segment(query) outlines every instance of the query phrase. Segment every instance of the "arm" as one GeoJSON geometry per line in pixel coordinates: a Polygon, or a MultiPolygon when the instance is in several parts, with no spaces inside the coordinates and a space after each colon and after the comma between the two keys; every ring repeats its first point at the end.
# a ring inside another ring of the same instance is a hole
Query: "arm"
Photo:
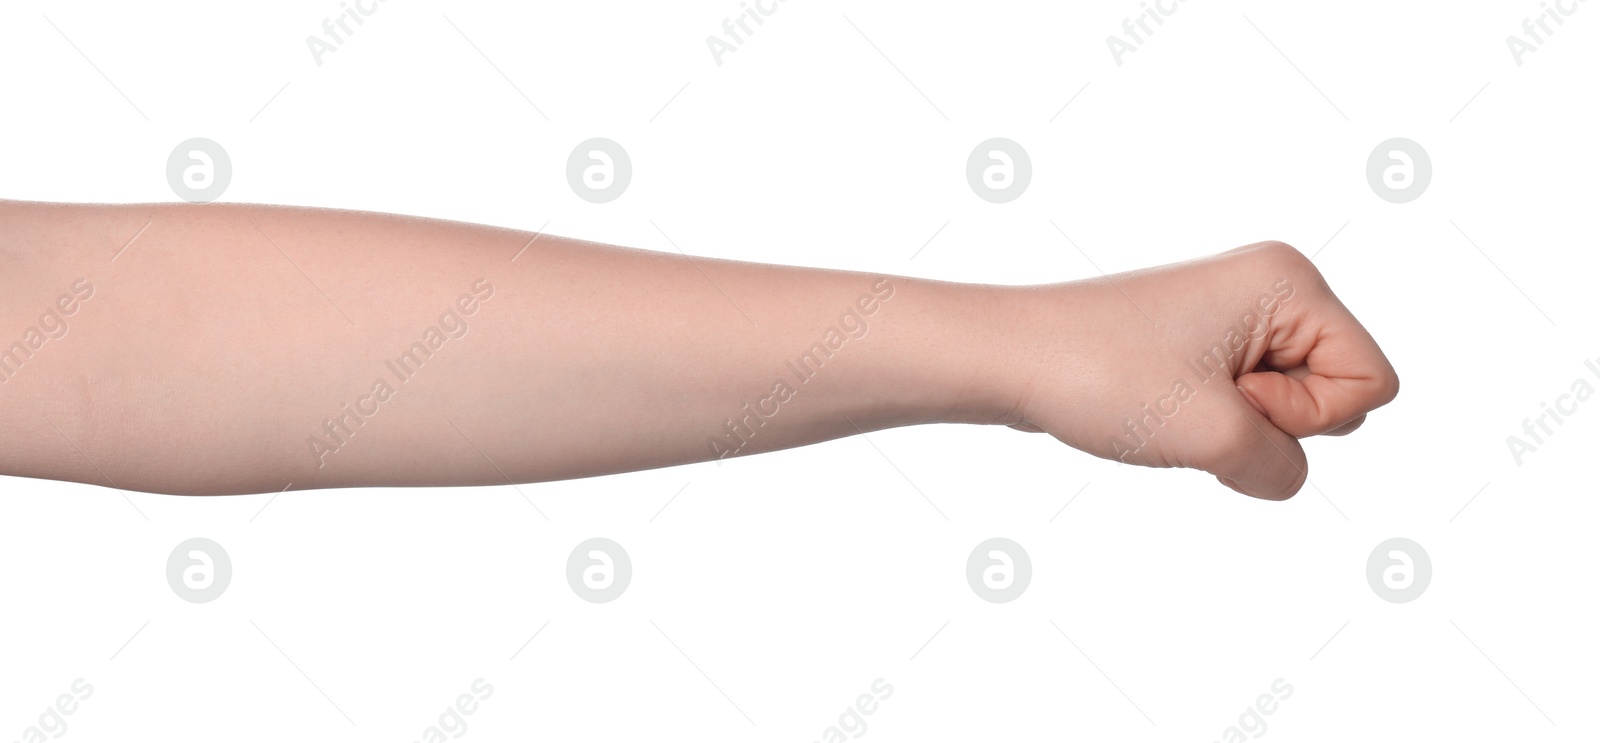
{"type": "Polygon", "coordinates": [[[735,262],[633,250],[499,228],[368,213],[238,205],[90,206],[0,202],[0,474],[59,479],[166,493],[213,494],[374,485],[471,485],[573,478],[751,454],[895,426],[940,422],[999,423],[1050,434],[1085,451],[1141,464],[1206,468],[1243,493],[1280,499],[1300,488],[1306,466],[1295,437],[1352,428],[1363,413],[1392,399],[1398,383],[1376,345],[1296,251],[1267,243],[1204,260],[1107,279],[1032,287],[993,287],[735,262]],[[1225,351],[1211,377],[1189,369],[1215,342],[1225,351]],[[1251,314],[1258,319],[1238,340],[1227,335],[1251,314]],[[1175,380],[1187,377],[1192,394],[1171,397],[1175,380]]]}

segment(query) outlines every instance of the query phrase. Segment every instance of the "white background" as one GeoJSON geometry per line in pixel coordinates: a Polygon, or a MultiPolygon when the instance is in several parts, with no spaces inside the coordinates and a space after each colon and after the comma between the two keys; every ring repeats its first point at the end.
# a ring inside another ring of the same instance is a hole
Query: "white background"
{"type": "Polygon", "coordinates": [[[1197,472],[1125,468],[1013,430],[944,426],[890,431],[735,461],[520,488],[548,520],[511,488],[328,491],[188,499],[0,477],[0,740],[18,740],[78,677],[95,689],[66,720],[68,740],[417,740],[478,677],[493,685],[462,738],[816,741],[879,677],[895,689],[857,733],[868,740],[1218,740],[1279,677],[1294,687],[1260,733],[1271,740],[1592,740],[1596,733],[1595,462],[1600,402],[1589,401],[1519,466],[1505,441],[1568,389],[1599,353],[1593,219],[1600,6],[1585,2],[1519,67],[1506,45],[1538,3],[1283,3],[1188,0],[1119,67],[1106,46],[1139,3],[930,5],[787,0],[719,67],[706,46],[739,2],[496,4],[388,0],[318,67],[307,47],[337,0],[272,3],[7,3],[0,13],[0,198],[88,202],[174,201],[164,163],[178,141],[207,136],[228,148],[235,172],[222,200],[353,208],[453,218],[671,251],[663,233],[691,254],[995,283],[1056,281],[1159,264],[1273,238],[1301,247],[1383,346],[1404,380],[1401,395],[1351,438],[1308,441],[1313,485],[1285,504],[1247,500],[1197,472]],[[635,565],[631,587],[609,605],[580,601],[563,576],[568,552],[593,535],[622,543],[635,565]],[[1028,148],[1035,176],[1021,199],[997,206],[975,197],[963,170],[974,145],[1000,135],[1028,148]],[[575,197],[564,169],[575,143],[599,135],[625,145],[635,178],[620,200],[596,206],[575,197]],[[982,602],[965,582],[967,553],[993,535],[1017,540],[1032,555],[1032,585],[1013,603],[982,602]],[[232,585],[211,604],[180,601],[164,577],[167,553],[193,535],[217,540],[233,559],[232,585]],[[1367,186],[1367,154],[1389,137],[1411,137],[1432,155],[1433,181],[1417,201],[1392,205],[1367,186]],[[1381,601],[1365,578],[1368,553],[1395,535],[1418,541],[1434,563],[1430,588],[1411,604],[1381,601]]]}

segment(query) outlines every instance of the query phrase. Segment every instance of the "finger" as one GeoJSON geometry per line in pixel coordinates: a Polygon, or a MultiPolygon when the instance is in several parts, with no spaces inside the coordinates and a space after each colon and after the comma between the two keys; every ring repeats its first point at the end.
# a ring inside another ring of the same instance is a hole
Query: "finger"
{"type": "Polygon", "coordinates": [[[1249,402],[1281,430],[1295,438],[1354,429],[1362,415],[1393,400],[1398,391],[1398,378],[1388,360],[1365,329],[1335,300],[1334,306],[1321,308],[1320,316],[1301,317],[1273,342],[1257,371],[1242,375],[1235,381],[1249,402]]]}
{"type": "Polygon", "coordinates": [[[1337,378],[1315,374],[1299,379],[1277,372],[1253,372],[1240,377],[1236,382],[1241,391],[1256,409],[1263,413],[1273,425],[1290,435],[1300,438],[1339,431],[1339,435],[1353,431],[1364,418],[1366,412],[1386,404],[1394,395],[1388,382],[1378,378],[1337,378]]]}
{"type": "Polygon", "coordinates": [[[1323,435],[1336,436],[1344,436],[1358,429],[1366,419],[1366,415],[1364,414],[1345,424],[1327,432],[1323,435]]]}
{"type": "Polygon", "coordinates": [[[1200,468],[1215,474],[1223,484],[1246,495],[1269,500],[1284,500],[1298,492],[1307,478],[1306,454],[1296,439],[1276,427],[1256,410],[1239,400],[1232,413],[1232,418],[1221,420],[1210,445],[1203,450],[1200,468]]]}

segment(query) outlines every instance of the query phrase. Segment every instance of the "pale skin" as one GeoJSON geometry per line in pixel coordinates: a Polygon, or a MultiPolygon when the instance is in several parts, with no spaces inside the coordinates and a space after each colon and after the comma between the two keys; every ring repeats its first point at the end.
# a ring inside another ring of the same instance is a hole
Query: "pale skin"
{"type": "Polygon", "coordinates": [[[759,453],[898,426],[937,423],[992,424],[1045,433],[1086,452],[1135,464],[1202,469],[1237,491],[1263,499],[1286,499],[1303,487],[1308,469],[1299,438],[1348,433],[1398,393],[1398,377],[1373,338],[1341,303],[1310,261],[1286,244],[1260,243],[1188,262],[1079,281],[1014,288],[694,258],[480,225],[359,212],[245,205],[83,205],[0,202],[0,473],[168,494],[234,494],[337,487],[494,485],[585,477],[759,453]],[[408,352],[420,362],[397,373],[394,363],[408,352]]]}

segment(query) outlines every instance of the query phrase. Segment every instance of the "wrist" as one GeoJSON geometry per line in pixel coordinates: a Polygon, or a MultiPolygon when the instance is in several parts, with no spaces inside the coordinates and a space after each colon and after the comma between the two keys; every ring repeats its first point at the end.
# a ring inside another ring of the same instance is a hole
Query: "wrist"
{"type": "Polygon", "coordinates": [[[903,365],[914,378],[902,380],[900,385],[914,394],[920,392],[918,422],[1010,425],[1020,422],[1023,401],[1027,396],[1027,360],[1031,354],[1026,337],[1029,289],[1017,287],[906,280],[904,312],[915,313],[920,336],[905,344],[903,365]]]}

